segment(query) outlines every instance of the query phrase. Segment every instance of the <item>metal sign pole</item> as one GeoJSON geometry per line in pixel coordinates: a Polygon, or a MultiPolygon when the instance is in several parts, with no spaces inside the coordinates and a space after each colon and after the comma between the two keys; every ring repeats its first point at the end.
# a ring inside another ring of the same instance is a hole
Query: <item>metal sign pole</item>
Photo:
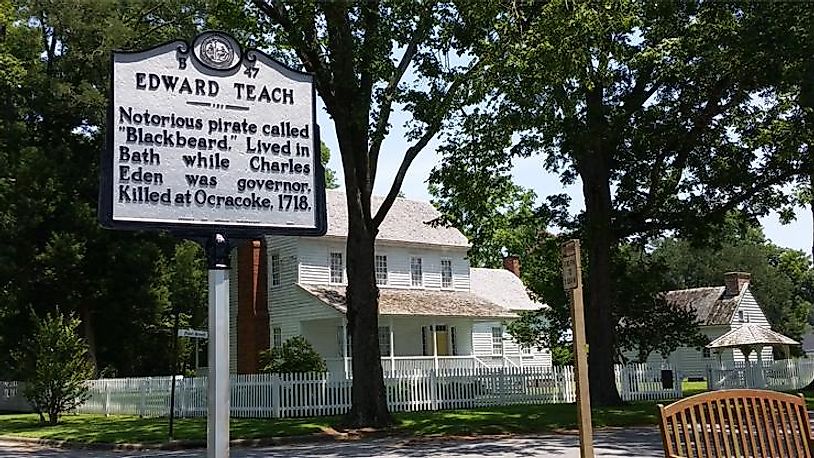
{"type": "Polygon", "coordinates": [[[209,292],[208,315],[208,356],[207,439],[207,458],[229,458],[230,389],[229,384],[229,244],[222,234],[217,234],[207,243],[209,292]]]}
{"type": "Polygon", "coordinates": [[[594,458],[592,435],[593,437],[590,401],[587,357],[581,272],[580,245],[579,240],[571,240],[562,245],[562,259],[564,288],[569,294],[573,327],[573,338],[576,384],[577,416],[579,429],[580,453],[581,458],[594,458]]]}

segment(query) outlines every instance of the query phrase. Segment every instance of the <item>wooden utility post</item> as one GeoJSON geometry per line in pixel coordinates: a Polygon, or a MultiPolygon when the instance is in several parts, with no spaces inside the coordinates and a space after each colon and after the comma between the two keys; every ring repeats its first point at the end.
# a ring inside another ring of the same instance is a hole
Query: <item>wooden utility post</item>
{"type": "Polygon", "coordinates": [[[573,328],[573,337],[576,383],[577,416],[579,429],[580,447],[580,458],[593,458],[592,427],[588,376],[587,355],[587,347],[585,333],[584,313],[579,240],[574,239],[564,243],[561,248],[563,279],[564,288],[569,295],[573,328]]]}

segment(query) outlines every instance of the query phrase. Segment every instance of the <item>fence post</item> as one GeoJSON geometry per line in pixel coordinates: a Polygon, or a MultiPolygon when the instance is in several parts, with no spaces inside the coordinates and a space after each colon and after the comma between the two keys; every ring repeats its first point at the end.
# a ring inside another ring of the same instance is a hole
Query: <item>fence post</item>
{"type": "Polygon", "coordinates": [[[506,405],[505,394],[505,379],[504,375],[505,371],[505,367],[501,367],[498,371],[498,380],[499,402],[500,405],[506,405]]]}
{"type": "Polygon", "coordinates": [[[429,374],[430,387],[431,403],[431,408],[435,411],[439,410],[438,407],[438,384],[436,370],[434,369],[430,369],[429,374]]]}
{"type": "Polygon", "coordinates": [[[104,401],[104,414],[107,418],[109,415],[110,393],[110,389],[108,381],[104,380],[106,381],[103,381],[104,385],[104,392],[105,396],[104,401]]]}
{"type": "Polygon", "coordinates": [[[281,414],[280,397],[280,378],[279,374],[274,373],[271,377],[272,403],[272,418],[280,418],[281,414]]]}
{"type": "Polygon", "coordinates": [[[141,380],[140,387],[139,412],[139,417],[143,418],[146,414],[146,406],[147,388],[148,384],[151,379],[149,377],[141,380]]]}

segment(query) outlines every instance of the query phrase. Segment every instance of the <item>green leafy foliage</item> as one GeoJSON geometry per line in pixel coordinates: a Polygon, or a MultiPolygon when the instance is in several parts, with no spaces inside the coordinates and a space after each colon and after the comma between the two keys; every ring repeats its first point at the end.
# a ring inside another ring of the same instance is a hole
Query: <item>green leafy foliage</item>
{"type": "MultiPolygon", "coordinates": [[[[514,2],[513,8],[494,11],[493,27],[484,28],[474,54],[489,57],[491,65],[482,68],[469,87],[472,105],[456,112],[459,127],[442,148],[443,162],[431,177],[441,209],[454,221],[462,216],[473,226],[505,208],[505,199],[512,197],[511,170],[516,159],[540,156],[540,168],[558,174],[563,185],[581,183],[585,207],[583,213],[553,220],[558,226],[583,238],[586,257],[586,317],[592,397],[599,405],[621,402],[613,387],[613,350],[617,345],[615,319],[626,304],[616,302],[614,264],[619,246],[632,241],[642,243],[673,230],[685,237],[705,237],[713,223],[722,221],[733,208],[759,216],[790,201],[781,188],[799,175],[807,156],[770,133],[788,113],[771,92],[783,83],[779,77],[788,62],[788,55],[774,53],[775,38],[769,31],[806,8],[796,4],[785,9],[758,3],[666,2],[561,2],[514,2]]],[[[549,213],[567,213],[566,201],[556,196],[549,213]]]]}
{"type": "Polygon", "coordinates": [[[25,342],[23,349],[16,356],[20,378],[24,383],[24,395],[39,416],[41,423],[46,423],[56,425],[62,415],[73,411],[87,399],[88,388],[86,383],[93,375],[93,367],[89,359],[88,348],[83,339],[78,336],[77,331],[80,325],[79,319],[72,315],[64,316],[57,311],[42,318],[35,317],[35,331],[25,342]]]}
{"type": "Polygon", "coordinates": [[[52,303],[81,320],[79,331],[89,346],[91,359],[99,372],[121,376],[162,374],[170,372],[168,317],[179,302],[196,326],[206,319],[200,312],[200,292],[191,295],[181,279],[200,284],[202,269],[193,274],[176,255],[177,240],[166,235],[103,231],[96,222],[99,152],[103,148],[109,80],[109,58],[112,49],[140,49],[173,39],[191,38],[203,27],[217,27],[243,38],[257,30],[257,21],[246,21],[244,8],[224,2],[157,0],[112,2],[89,0],[67,1],[12,0],[0,2],[0,97],[0,216],[0,237],[9,242],[0,244],[0,376],[7,377],[14,366],[8,355],[35,326],[30,310],[42,315],[52,303]]]}
{"type": "Polygon", "coordinates": [[[261,372],[266,373],[291,373],[314,372],[325,372],[327,368],[324,360],[308,341],[303,336],[296,336],[287,340],[279,347],[273,347],[260,353],[260,360],[261,372]]]}
{"type": "Polygon", "coordinates": [[[678,239],[663,239],[656,244],[653,256],[659,259],[675,282],[677,288],[689,288],[722,284],[724,272],[739,271],[751,273],[750,289],[760,305],[773,329],[797,340],[807,331],[814,298],[814,271],[809,257],[800,251],[779,247],[766,240],[760,227],[732,215],[724,225],[719,226],[719,235],[702,246],[696,242],[678,239]]]}
{"type": "Polygon", "coordinates": [[[321,162],[325,169],[325,185],[326,189],[335,189],[339,187],[339,184],[336,177],[334,170],[330,169],[327,165],[330,161],[331,153],[330,148],[323,142],[321,142],[320,147],[321,162]]]}

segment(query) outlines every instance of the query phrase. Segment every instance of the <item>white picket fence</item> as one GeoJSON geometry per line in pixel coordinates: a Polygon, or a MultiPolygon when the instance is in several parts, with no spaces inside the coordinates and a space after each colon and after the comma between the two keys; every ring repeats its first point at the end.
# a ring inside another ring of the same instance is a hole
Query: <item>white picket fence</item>
{"type": "Polygon", "coordinates": [[[802,389],[814,381],[814,359],[802,358],[796,358],[787,360],[765,361],[761,366],[754,362],[740,362],[722,367],[710,367],[707,371],[708,387],[713,390],[741,388],[748,388],[769,389],[779,391],[792,391],[802,389]]]}
{"type": "MultiPolygon", "coordinates": [[[[439,370],[419,370],[384,375],[388,404],[393,412],[461,409],[501,405],[567,403],[575,402],[575,383],[573,367],[463,368],[439,370]]],[[[344,414],[350,409],[352,381],[336,374],[326,373],[294,373],[288,374],[231,375],[231,412],[233,417],[273,418],[336,415],[344,414]]],[[[77,410],[81,413],[122,414],[145,416],[165,416],[169,413],[171,377],[107,379],[89,381],[90,398],[77,410]]],[[[662,369],[648,368],[642,364],[616,368],[617,384],[624,400],[672,399],[681,397],[680,383],[666,390],[661,385],[662,369]]],[[[176,378],[176,414],[180,417],[198,417],[206,415],[206,377],[182,378],[176,378]]],[[[22,398],[16,391],[10,398],[19,406],[22,398]]],[[[0,410],[6,410],[2,399],[0,399],[0,410]]]]}
{"type": "Polygon", "coordinates": [[[677,399],[682,397],[682,376],[669,365],[657,367],[646,364],[628,364],[627,366],[615,366],[616,384],[623,401],[677,399]]]}

